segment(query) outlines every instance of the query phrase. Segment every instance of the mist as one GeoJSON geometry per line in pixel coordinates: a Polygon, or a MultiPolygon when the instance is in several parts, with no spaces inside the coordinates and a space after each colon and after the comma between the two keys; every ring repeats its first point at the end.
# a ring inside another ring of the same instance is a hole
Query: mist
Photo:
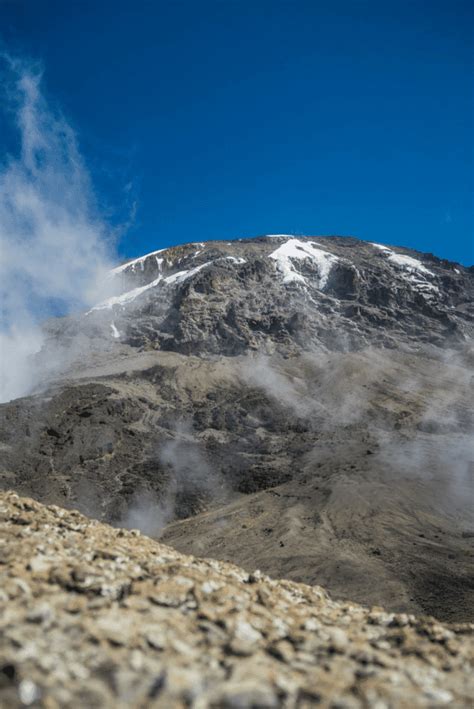
{"type": "MultiPolygon", "coordinates": [[[[64,117],[48,104],[42,92],[42,73],[39,67],[4,54],[0,58],[2,85],[2,110],[15,135],[17,148],[14,153],[3,158],[0,169],[0,401],[4,402],[28,394],[45,374],[35,357],[45,343],[41,322],[51,316],[64,315],[91,305],[104,297],[105,276],[112,261],[113,232],[100,217],[89,175],[80,154],[75,133],[64,117]]],[[[57,363],[54,352],[48,352],[48,367],[51,371],[57,363]]]]}
{"type": "Polygon", "coordinates": [[[450,507],[453,503],[469,510],[473,502],[472,475],[474,468],[474,414],[472,406],[474,379],[472,367],[472,346],[467,342],[463,347],[422,348],[416,353],[370,348],[350,353],[306,352],[294,361],[259,355],[245,362],[241,369],[242,382],[261,389],[276,406],[286,408],[297,419],[306,420],[316,434],[345,430],[347,439],[359,440],[364,430],[368,431],[374,450],[373,463],[395,481],[401,477],[423,480],[439,479],[444,485],[441,506],[450,507]]]}
{"type": "Polygon", "coordinates": [[[167,475],[167,480],[159,496],[155,492],[141,490],[137,492],[125,515],[120,521],[120,525],[129,528],[136,528],[146,534],[157,537],[165,526],[175,520],[192,516],[211,503],[226,501],[229,490],[222,474],[211,465],[200,441],[197,437],[190,422],[186,420],[178,420],[173,426],[170,432],[170,438],[159,444],[157,450],[157,464],[167,475]]]}

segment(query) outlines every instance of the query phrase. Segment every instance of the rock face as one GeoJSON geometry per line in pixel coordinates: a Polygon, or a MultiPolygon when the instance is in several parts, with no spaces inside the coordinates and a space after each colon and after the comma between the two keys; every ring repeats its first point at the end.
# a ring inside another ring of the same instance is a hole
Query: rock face
{"type": "Polygon", "coordinates": [[[464,340],[474,333],[474,278],[471,270],[430,255],[338,237],[290,237],[283,235],[228,242],[211,242],[185,245],[155,252],[119,267],[112,272],[110,280],[117,295],[97,305],[86,317],[67,323],[68,336],[87,327],[91,333],[103,330],[111,337],[134,346],[192,354],[237,355],[249,350],[291,352],[324,347],[334,350],[357,349],[372,344],[395,347],[402,342],[444,344],[464,340]]]}
{"type": "Polygon", "coordinates": [[[392,613],[331,600],[322,588],[271,579],[258,572],[250,574],[230,564],[185,556],[136,532],[113,528],[57,507],[47,507],[12,493],[0,494],[1,563],[0,624],[3,639],[0,651],[0,701],[3,706],[86,707],[242,707],[413,707],[470,706],[473,693],[474,625],[444,625],[432,619],[392,613]]]}
{"type": "Polygon", "coordinates": [[[184,552],[234,562],[251,572],[256,566],[272,576],[325,585],[336,598],[386,606],[389,611],[431,614],[445,621],[471,620],[474,605],[473,502],[473,270],[424,254],[342,238],[276,236],[249,240],[186,245],[153,253],[118,267],[110,275],[111,297],[88,312],[47,323],[47,343],[37,362],[42,378],[32,395],[0,405],[0,484],[49,504],[75,508],[114,525],[137,527],[184,552]]]}

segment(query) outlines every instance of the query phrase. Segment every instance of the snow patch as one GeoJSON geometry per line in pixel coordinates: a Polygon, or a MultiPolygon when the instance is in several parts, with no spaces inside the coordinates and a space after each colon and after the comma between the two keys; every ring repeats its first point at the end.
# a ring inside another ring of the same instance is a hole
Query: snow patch
{"type": "Polygon", "coordinates": [[[383,245],[373,243],[372,245],[386,254],[390,261],[408,270],[417,271],[434,276],[434,274],[425,267],[419,260],[407,255],[396,253],[391,249],[383,245]]]}
{"type": "Polygon", "coordinates": [[[116,305],[124,306],[135,300],[140,295],[148,290],[157,286],[163,279],[162,275],[160,274],[157,279],[144,286],[138,287],[120,295],[111,297],[94,306],[89,312],[98,310],[109,309],[116,305]]]}
{"type": "MultiPolygon", "coordinates": [[[[154,251],[133,260],[127,262],[115,268],[110,271],[110,275],[113,276],[122,272],[130,268],[134,273],[138,265],[143,272],[144,268],[144,263],[146,259],[167,250],[168,249],[159,249],[161,250],[154,251]]],[[[158,260],[162,262],[164,259],[156,259],[158,260]]]]}
{"type": "Polygon", "coordinates": [[[112,321],[110,325],[112,332],[112,336],[116,339],[120,338],[120,333],[116,327],[113,321],[112,321]]]}
{"type": "Polygon", "coordinates": [[[182,282],[191,277],[213,262],[207,262],[192,269],[180,271],[167,277],[163,277],[162,273],[155,279],[146,285],[135,288],[120,295],[111,297],[94,306],[89,312],[98,310],[111,309],[114,305],[122,306],[126,306],[147,291],[161,284],[165,286],[174,285],[182,282]]]}
{"type": "Polygon", "coordinates": [[[298,282],[306,284],[306,278],[296,270],[294,260],[311,259],[317,268],[319,276],[319,288],[322,289],[326,286],[330,272],[333,266],[339,259],[334,255],[322,249],[314,242],[304,242],[295,238],[292,238],[274,251],[268,256],[277,262],[277,267],[282,274],[284,283],[298,282]]]}
{"type": "Polygon", "coordinates": [[[246,259],[245,259],[241,257],[225,256],[227,257],[223,257],[223,260],[229,260],[234,263],[238,264],[242,264],[246,263],[246,259]]]}
{"type": "Polygon", "coordinates": [[[180,271],[165,278],[163,280],[166,285],[181,283],[194,275],[204,268],[210,265],[211,261],[210,261],[191,269],[180,271]]]}
{"type": "Polygon", "coordinates": [[[439,293],[439,288],[435,285],[427,280],[429,278],[434,278],[435,274],[427,268],[416,258],[403,254],[396,253],[391,249],[381,244],[373,243],[372,246],[378,249],[387,256],[390,261],[402,270],[402,274],[406,280],[408,280],[414,288],[422,293],[427,297],[433,297],[433,293],[439,293]]]}

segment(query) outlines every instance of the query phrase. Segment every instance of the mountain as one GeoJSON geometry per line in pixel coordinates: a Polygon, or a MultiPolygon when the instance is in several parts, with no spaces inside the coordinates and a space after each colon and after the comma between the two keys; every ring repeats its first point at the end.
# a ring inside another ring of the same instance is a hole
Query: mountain
{"type": "Polygon", "coordinates": [[[330,350],[359,349],[370,344],[381,346],[428,343],[438,345],[463,341],[473,335],[473,271],[429,255],[344,238],[292,238],[283,235],[226,242],[195,243],[157,251],[119,266],[109,275],[118,294],[95,306],[85,318],[69,321],[63,333],[71,338],[77,330],[95,335],[104,330],[107,335],[136,348],[155,349],[198,355],[233,356],[251,351],[294,353],[323,346],[330,350]]]}
{"type": "Polygon", "coordinates": [[[135,532],[116,529],[57,507],[47,507],[12,493],[0,494],[0,526],[2,542],[0,625],[2,636],[0,676],[0,703],[6,707],[42,706],[47,707],[154,707],[168,709],[190,706],[203,708],[264,707],[411,707],[472,706],[474,654],[472,624],[443,625],[429,618],[418,618],[331,600],[322,588],[271,579],[257,571],[251,574],[230,564],[185,556],[135,532]]]}
{"type": "Polygon", "coordinates": [[[280,235],[226,242],[190,244],[157,251],[114,268],[108,279],[109,297],[87,312],[45,323],[46,344],[37,358],[38,385],[30,395],[0,406],[1,484],[45,503],[74,508],[115,525],[137,527],[186,553],[211,557],[300,582],[324,585],[336,598],[386,606],[389,611],[432,614],[443,620],[464,621],[473,616],[473,386],[474,270],[426,254],[339,237],[294,237],[280,235]]]}

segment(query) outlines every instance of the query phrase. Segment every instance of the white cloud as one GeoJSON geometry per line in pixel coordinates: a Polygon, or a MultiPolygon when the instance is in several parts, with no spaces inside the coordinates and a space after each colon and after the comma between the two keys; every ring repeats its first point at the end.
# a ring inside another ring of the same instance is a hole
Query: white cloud
{"type": "Polygon", "coordinates": [[[4,55],[1,60],[4,66],[5,107],[13,112],[19,143],[17,153],[7,158],[0,170],[0,400],[4,401],[24,394],[29,390],[34,376],[31,357],[41,345],[42,336],[38,323],[41,318],[93,304],[103,296],[104,275],[110,267],[108,256],[110,232],[96,212],[90,180],[78,150],[75,134],[63,117],[50,109],[41,92],[41,74],[37,68],[4,55]]]}

